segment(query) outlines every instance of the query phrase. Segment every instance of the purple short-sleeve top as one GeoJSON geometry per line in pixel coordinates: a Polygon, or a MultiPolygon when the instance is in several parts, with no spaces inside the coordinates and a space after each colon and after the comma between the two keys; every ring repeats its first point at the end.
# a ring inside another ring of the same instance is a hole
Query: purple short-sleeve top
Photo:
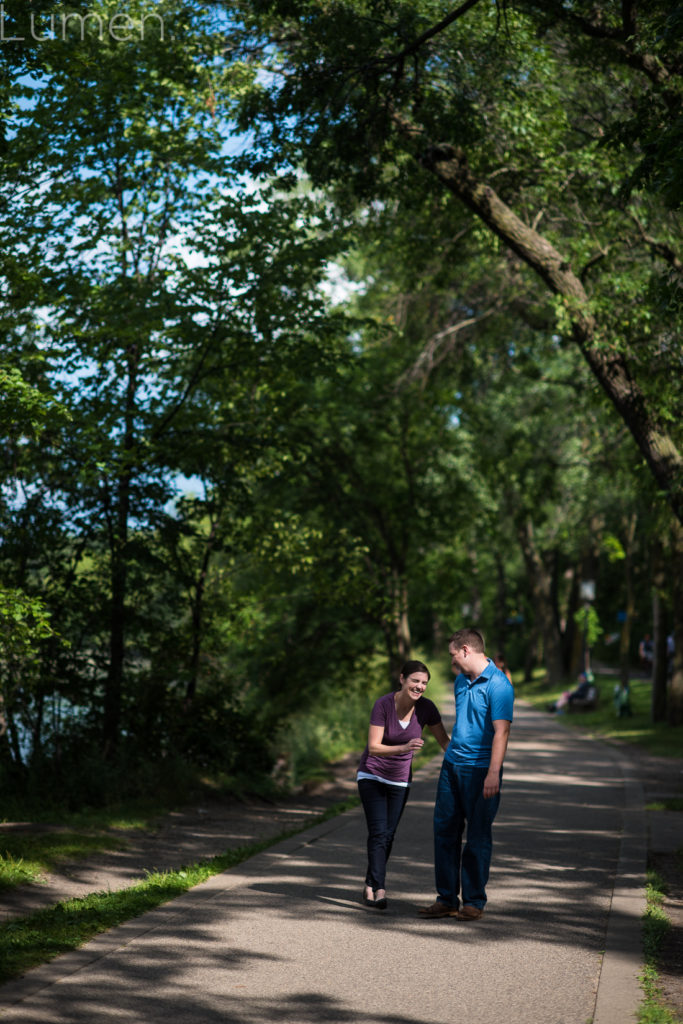
{"type": "MultiPolygon", "coordinates": [[[[374,704],[370,718],[370,724],[384,727],[382,742],[388,745],[401,745],[413,738],[419,738],[425,725],[432,726],[441,722],[441,716],[435,704],[425,697],[420,697],[416,702],[412,716],[406,728],[400,725],[394,701],[395,693],[391,692],[380,697],[374,704]]],[[[410,783],[413,751],[389,756],[370,755],[366,745],[358,766],[358,771],[371,775],[383,781],[404,785],[410,783]]]]}

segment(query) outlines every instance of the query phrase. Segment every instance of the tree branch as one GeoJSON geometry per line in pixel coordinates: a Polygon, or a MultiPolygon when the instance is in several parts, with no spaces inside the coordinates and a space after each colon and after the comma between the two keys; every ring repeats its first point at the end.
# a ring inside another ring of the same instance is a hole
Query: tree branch
{"type": "Polygon", "coordinates": [[[633,0],[622,0],[622,23],[624,35],[626,39],[634,37],[636,33],[636,18],[633,0]]]}
{"type": "Polygon", "coordinates": [[[403,383],[420,381],[423,388],[433,371],[453,352],[460,333],[470,327],[477,325],[492,315],[498,307],[494,307],[483,312],[482,314],[462,319],[449,325],[431,336],[412,366],[400,377],[397,383],[397,391],[403,383]]]}
{"type": "Polygon", "coordinates": [[[561,0],[546,0],[541,8],[537,3],[530,4],[534,10],[545,15],[551,14],[554,18],[572,25],[588,38],[604,41],[610,44],[623,62],[634,69],[643,72],[655,85],[664,86],[674,73],[672,69],[664,66],[660,60],[650,53],[639,53],[634,46],[637,36],[637,28],[635,14],[635,6],[631,0],[623,0],[621,7],[621,24],[619,28],[613,28],[595,19],[591,20],[567,8],[561,0]]]}
{"type": "Polygon", "coordinates": [[[401,61],[411,55],[416,53],[424,44],[442,32],[450,25],[466,13],[480,1],[478,0],[466,0],[459,7],[452,11],[439,22],[426,31],[420,36],[407,46],[399,53],[393,55],[388,59],[392,61],[401,61]]]}
{"type": "Polygon", "coordinates": [[[659,256],[667,262],[679,277],[683,277],[683,262],[669,245],[665,243],[659,242],[647,233],[644,227],[634,213],[631,213],[631,217],[637,227],[643,242],[650,248],[652,252],[659,256]]]}
{"type": "Polygon", "coordinates": [[[603,389],[630,430],[658,485],[666,496],[677,518],[683,523],[683,458],[673,439],[651,413],[644,394],[632,375],[622,353],[616,347],[599,344],[598,327],[583,284],[567,259],[545,238],[519,218],[488,183],[478,180],[469,168],[466,156],[459,147],[432,144],[421,127],[411,122],[403,115],[394,112],[392,119],[413,157],[442,183],[445,188],[458,198],[499,238],[536,272],[551,292],[561,297],[571,326],[571,335],[603,389]]]}

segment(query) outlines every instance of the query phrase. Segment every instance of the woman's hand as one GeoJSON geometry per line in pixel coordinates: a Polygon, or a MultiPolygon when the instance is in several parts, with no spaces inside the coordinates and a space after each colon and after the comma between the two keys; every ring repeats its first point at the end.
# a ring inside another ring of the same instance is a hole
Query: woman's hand
{"type": "Polygon", "coordinates": [[[369,725],[368,748],[370,754],[376,756],[389,757],[401,755],[407,753],[412,753],[422,747],[424,743],[423,738],[413,738],[403,744],[389,745],[382,742],[384,731],[382,726],[369,725]]]}

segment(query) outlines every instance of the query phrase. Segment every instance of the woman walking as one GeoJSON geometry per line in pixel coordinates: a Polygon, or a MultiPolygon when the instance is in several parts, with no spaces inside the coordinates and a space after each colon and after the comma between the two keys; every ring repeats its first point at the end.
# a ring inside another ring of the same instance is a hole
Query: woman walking
{"type": "Polygon", "coordinates": [[[404,665],[399,678],[399,690],[384,695],[375,702],[371,713],[367,744],[358,766],[357,781],[368,829],[367,848],[368,863],[362,898],[366,906],[381,910],[387,907],[385,884],[386,868],[398,824],[407,800],[412,774],[412,755],[423,746],[422,729],[427,725],[444,751],[448,747],[449,740],[436,705],[423,695],[430,678],[428,667],[419,661],[409,661],[404,665]]]}

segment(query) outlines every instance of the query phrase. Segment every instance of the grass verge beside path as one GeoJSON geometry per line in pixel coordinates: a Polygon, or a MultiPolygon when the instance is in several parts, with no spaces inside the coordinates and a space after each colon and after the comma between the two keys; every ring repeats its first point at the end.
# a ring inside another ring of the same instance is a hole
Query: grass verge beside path
{"type": "Polygon", "coordinates": [[[334,805],[303,826],[284,831],[269,839],[236,848],[209,860],[168,872],[149,874],[145,881],[119,891],[94,893],[82,898],[69,900],[26,917],[13,919],[0,926],[0,984],[19,977],[32,968],[45,963],[64,953],[78,948],[95,936],[173,899],[212,876],[236,866],[245,860],[281,841],[337,815],[356,805],[358,801],[354,798],[334,805]]]}
{"type": "Polygon", "coordinates": [[[107,808],[70,812],[54,809],[49,813],[19,806],[3,807],[5,814],[4,820],[32,821],[18,828],[0,829],[0,892],[29,882],[39,882],[42,876],[68,860],[81,860],[94,853],[124,849],[128,841],[121,833],[125,831],[148,830],[154,827],[154,822],[174,808],[149,799],[141,799],[107,808]]]}
{"type": "Polygon", "coordinates": [[[683,1018],[664,1004],[659,982],[657,966],[662,944],[672,926],[662,907],[666,890],[666,883],[656,872],[648,871],[647,893],[647,906],[643,921],[643,946],[645,962],[640,982],[644,993],[644,1000],[639,1009],[638,1024],[683,1024],[683,1018]]]}
{"type": "Polygon", "coordinates": [[[11,832],[3,834],[0,840],[0,892],[25,883],[38,881],[46,873],[67,860],[79,860],[97,852],[122,849],[127,841],[114,835],[103,833],[86,834],[59,830],[42,833],[11,832]]]}
{"type": "MultiPolygon", "coordinates": [[[[124,849],[129,843],[124,833],[153,831],[161,819],[178,808],[176,804],[162,803],[157,799],[145,797],[101,808],[88,808],[74,812],[59,808],[36,808],[19,804],[2,805],[5,815],[2,823],[13,820],[24,824],[6,829],[0,828],[0,892],[31,882],[40,882],[42,876],[68,861],[81,861],[94,853],[124,849]]],[[[223,791],[233,800],[251,797],[276,799],[281,793],[265,782],[261,789],[244,790],[227,776],[221,785],[205,784],[193,795],[199,799],[219,797],[223,791]]]]}

